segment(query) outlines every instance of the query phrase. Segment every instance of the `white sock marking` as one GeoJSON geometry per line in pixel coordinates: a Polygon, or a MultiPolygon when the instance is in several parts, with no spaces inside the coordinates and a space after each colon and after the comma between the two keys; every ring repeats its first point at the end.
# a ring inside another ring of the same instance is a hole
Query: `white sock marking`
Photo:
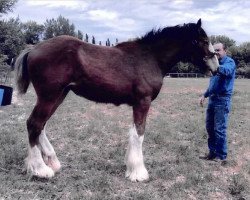
{"type": "Polygon", "coordinates": [[[45,130],[45,126],[44,129],[40,135],[39,138],[39,146],[41,149],[43,156],[44,161],[48,166],[52,168],[54,172],[60,171],[61,165],[57,157],[53,147],[49,141],[46,135],[45,130]]]}
{"type": "Polygon", "coordinates": [[[126,166],[127,166],[126,177],[127,177],[132,181],[141,181],[146,180],[149,178],[148,173],[145,167],[143,159],[142,146],[144,136],[139,136],[137,133],[135,126],[132,126],[134,127],[130,129],[129,134],[129,143],[125,158],[126,166]]]}
{"type": "Polygon", "coordinates": [[[54,171],[44,163],[41,153],[40,149],[39,149],[36,144],[34,147],[29,147],[28,157],[27,157],[25,161],[27,168],[27,172],[32,174],[30,175],[32,175],[45,178],[49,178],[54,176],[54,171]]]}

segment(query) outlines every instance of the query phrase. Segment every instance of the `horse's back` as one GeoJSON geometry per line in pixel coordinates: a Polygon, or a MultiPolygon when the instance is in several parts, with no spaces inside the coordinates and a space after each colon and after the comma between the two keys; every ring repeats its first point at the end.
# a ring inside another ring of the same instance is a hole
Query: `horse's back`
{"type": "Polygon", "coordinates": [[[31,59],[32,60],[42,59],[45,61],[51,62],[50,61],[50,59],[57,59],[58,57],[62,57],[68,55],[66,54],[76,50],[83,42],[74,37],[68,36],[62,35],[64,36],[60,36],[49,39],[40,43],[36,45],[32,51],[30,52],[29,56],[31,59]]]}
{"type": "Polygon", "coordinates": [[[82,96],[94,101],[119,104],[124,103],[133,104],[136,98],[135,95],[152,95],[151,93],[157,93],[161,85],[162,78],[160,72],[155,69],[156,64],[153,58],[147,54],[144,55],[141,49],[134,44],[132,46],[127,44],[121,45],[117,47],[108,47],[90,44],[73,37],[67,36],[59,36],[40,43],[31,51],[28,57],[29,73],[33,84],[37,91],[49,91],[54,90],[59,92],[68,86],[78,95],[82,96]]]}
{"type": "Polygon", "coordinates": [[[72,80],[74,74],[75,68],[78,64],[76,55],[77,50],[83,42],[74,37],[66,36],[59,36],[42,42],[36,45],[33,50],[29,54],[27,59],[28,67],[28,72],[33,85],[38,92],[51,91],[59,91],[66,87],[72,80]]]}

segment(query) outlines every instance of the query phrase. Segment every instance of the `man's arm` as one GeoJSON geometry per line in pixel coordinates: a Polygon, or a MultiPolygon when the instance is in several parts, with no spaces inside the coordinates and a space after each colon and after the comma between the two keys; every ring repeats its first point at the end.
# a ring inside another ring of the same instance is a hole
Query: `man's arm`
{"type": "Polygon", "coordinates": [[[223,75],[221,76],[231,77],[233,76],[235,68],[235,64],[234,60],[230,58],[230,59],[227,60],[224,64],[219,66],[217,70],[218,74],[223,75]]]}
{"type": "Polygon", "coordinates": [[[205,101],[205,97],[203,95],[200,99],[200,106],[203,107],[205,101]]]}
{"type": "Polygon", "coordinates": [[[205,99],[206,98],[209,97],[210,93],[209,95],[209,87],[204,94],[205,99]]]}

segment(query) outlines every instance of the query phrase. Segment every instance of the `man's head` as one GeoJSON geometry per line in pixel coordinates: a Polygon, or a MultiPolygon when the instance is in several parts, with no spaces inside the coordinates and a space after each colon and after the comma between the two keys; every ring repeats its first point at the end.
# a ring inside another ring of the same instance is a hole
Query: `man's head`
{"type": "Polygon", "coordinates": [[[220,59],[221,59],[227,54],[226,51],[225,45],[221,43],[215,43],[213,46],[219,60],[220,59]]]}

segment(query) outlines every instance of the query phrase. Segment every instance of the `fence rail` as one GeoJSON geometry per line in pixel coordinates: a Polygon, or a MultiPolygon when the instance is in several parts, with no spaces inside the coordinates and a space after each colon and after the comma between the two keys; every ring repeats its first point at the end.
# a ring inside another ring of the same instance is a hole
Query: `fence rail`
{"type": "MultiPolygon", "coordinates": [[[[167,73],[166,76],[168,78],[202,78],[209,77],[205,75],[200,73],[167,73]]],[[[236,74],[235,78],[238,79],[243,79],[248,78],[243,75],[236,74]]]]}
{"type": "Polygon", "coordinates": [[[206,77],[206,75],[199,73],[168,73],[167,72],[166,77],[173,78],[181,78],[179,77],[184,78],[202,78],[206,77]]]}

